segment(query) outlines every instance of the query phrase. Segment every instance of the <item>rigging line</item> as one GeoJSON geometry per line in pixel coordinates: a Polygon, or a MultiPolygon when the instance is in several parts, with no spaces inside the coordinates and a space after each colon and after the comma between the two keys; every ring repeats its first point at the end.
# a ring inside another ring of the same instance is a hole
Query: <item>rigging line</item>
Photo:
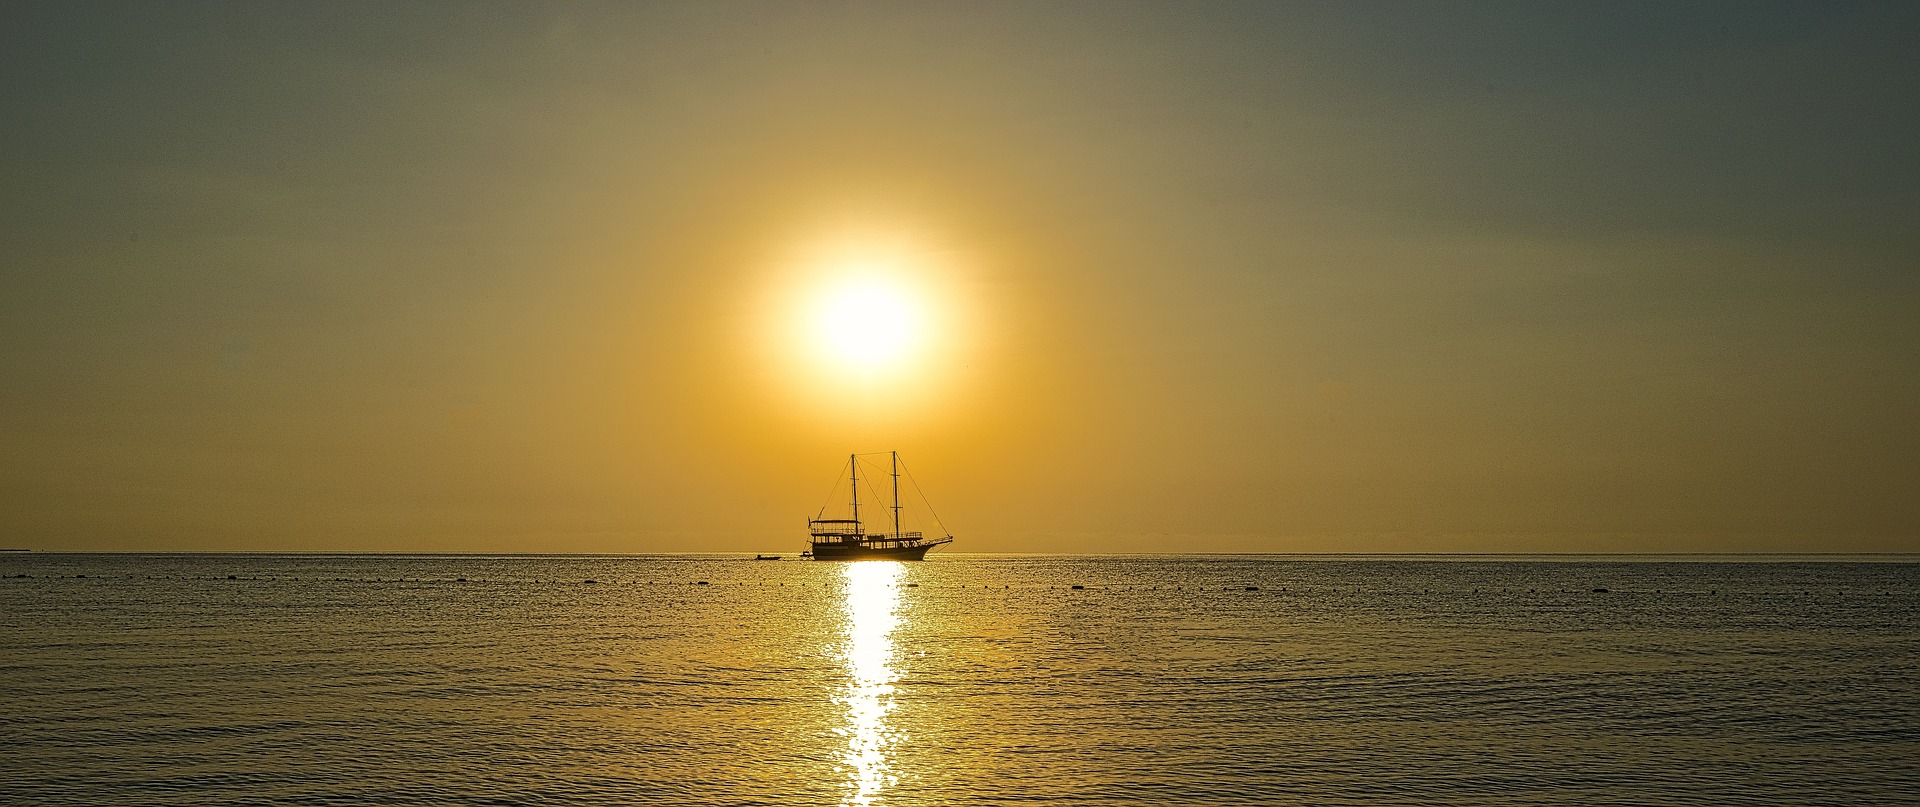
{"type": "MultiPolygon", "coordinates": [[[[834,484],[830,488],[826,503],[820,508],[818,518],[823,518],[827,509],[833,506],[836,500],[835,496],[840,488],[840,482],[848,480],[836,472],[834,484]]],[[[835,515],[841,515],[837,510],[835,515]]]]}
{"type": "MultiPolygon", "coordinates": [[[[866,476],[869,486],[875,490],[881,504],[876,505],[884,509],[891,510],[891,505],[886,497],[885,487],[882,483],[871,481],[877,477],[885,477],[890,475],[889,470],[866,457],[886,455],[892,452],[871,452],[869,453],[856,455],[868,470],[866,476]]],[[[892,515],[888,515],[889,521],[892,515]]]]}
{"type": "MultiPolygon", "coordinates": [[[[870,486],[876,484],[872,480],[876,472],[882,476],[887,475],[884,469],[875,462],[864,459],[859,461],[872,469],[866,476],[865,479],[870,486]]],[[[855,455],[859,457],[872,456],[872,454],[867,455],[855,455]]],[[[883,454],[888,452],[877,452],[883,454]]]]}
{"type": "Polygon", "coordinates": [[[921,501],[936,524],[940,529],[943,535],[950,535],[950,531],[945,527],[943,522],[939,517],[936,510],[932,507],[930,499],[926,495],[923,489],[917,483],[917,479],[912,478],[910,470],[907,475],[921,501]]]}
{"type": "MultiPolygon", "coordinates": [[[[876,461],[865,459],[871,457],[892,454],[896,452],[870,452],[868,453],[855,455],[861,463],[870,467],[871,471],[867,476],[868,481],[872,479],[875,472],[884,475],[890,475],[890,471],[879,465],[876,461]]],[[[944,533],[946,528],[939,521],[923,491],[918,488],[917,481],[912,480],[911,476],[906,467],[906,463],[902,461],[900,465],[902,471],[909,479],[913,486],[915,491],[926,505],[927,509],[944,533]]],[[[903,517],[900,523],[905,524],[907,520],[903,517]]],[[[875,484],[869,481],[870,486],[875,484]]],[[[904,532],[904,527],[899,528],[904,532]]]]}
{"type": "MultiPolygon", "coordinates": [[[[880,473],[885,476],[884,471],[876,462],[864,459],[858,461],[871,467],[872,471],[867,476],[869,487],[878,490],[872,481],[874,473],[880,473]]],[[[859,454],[853,455],[857,458],[863,458],[869,456],[877,456],[891,452],[871,452],[867,454],[859,454]]],[[[878,506],[885,508],[889,506],[884,503],[878,506]]],[[[885,502],[884,496],[878,501],[885,502]]]]}
{"type": "MultiPolygon", "coordinates": [[[[853,493],[857,498],[857,489],[860,479],[860,470],[857,455],[850,456],[850,484],[854,489],[853,493]]],[[[850,517],[854,519],[860,532],[865,533],[864,520],[859,519],[857,505],[849,505],[853,508],[850,513],[850,517]]]]}
{"type": "Polygon", "coordinates": [[[903,462],[901,468],[926,506],[929,513],[940,528],[943,535],[950,535],[950,531],[945,526],[922,489],[918,484],[907,465],[903,462]]]}
{"type": "Polygon", "coordinates": [[[834,496],[837,492],[839,487],[839,478],[836,473],[834,484],[831,487],[825,501],[818,512],[815,518],[824,518],[826,508],[831,505],[834,500],[834,496]]]}

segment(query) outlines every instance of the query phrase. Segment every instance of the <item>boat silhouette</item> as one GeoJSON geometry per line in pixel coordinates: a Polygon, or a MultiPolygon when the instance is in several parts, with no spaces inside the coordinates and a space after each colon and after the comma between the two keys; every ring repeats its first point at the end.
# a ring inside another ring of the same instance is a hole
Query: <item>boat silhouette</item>
{"type": "Polygon", "coordinates": [[[801,556],[819,560],[923,560],[931,548],[953,542],[953,537],[942,528],[940,537],[928,538],[923,531],[902,530],[900,489],[901,467],[897,451],[887,452],[889,460],[888,475],[891,480],[892,503],[889,507],[891,531],[868,534],[860,515],[860,454],[849,454],[847,478],[850,486],[851,518],[825,518],[826,508],[822,507],[819,514],[809,520],[810,550],[801,556]]]}

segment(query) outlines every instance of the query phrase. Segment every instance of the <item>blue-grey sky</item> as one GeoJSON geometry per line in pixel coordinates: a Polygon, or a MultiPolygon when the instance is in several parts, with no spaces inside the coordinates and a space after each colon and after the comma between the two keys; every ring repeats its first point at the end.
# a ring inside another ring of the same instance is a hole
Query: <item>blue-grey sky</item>
{"type": "Polygon", "coordinates": [[[1920,551],[1920,123],[1920,6],[1909,3],[270,4],[61,3],[0,5],[0,545],[48,549],[292,549],[608,551],[793,549],[846,451],[903,450],[966,551],[1920,551]],[[856,368],[819,353],[800,325],[822,289],[869,269],[910,291],[920,338],[895,366],[856,368]]]}

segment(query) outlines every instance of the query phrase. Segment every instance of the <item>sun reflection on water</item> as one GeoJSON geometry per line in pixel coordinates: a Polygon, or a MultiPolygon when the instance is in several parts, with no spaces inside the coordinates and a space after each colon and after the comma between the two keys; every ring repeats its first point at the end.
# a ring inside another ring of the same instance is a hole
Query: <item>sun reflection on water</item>
{"type": "Polygon", "coordinates": [[[888,751],[901,737],[889,728],[885,717],[894,708],[893,683],[899,676],[893,665],[895,654],[891,635],[898,622],[899,580],[903,572],[900,562],[866,562],[845,563],[846,599],[845,605],[846,633],[844,656],[849,676],[848,685],[834,701],[847,709],[847,724],[837,731],[848,739],[842,757],[848,792],[842,804],[863,807],[877,804],[880,792],[897,780],[888,763],[888,751]]]}

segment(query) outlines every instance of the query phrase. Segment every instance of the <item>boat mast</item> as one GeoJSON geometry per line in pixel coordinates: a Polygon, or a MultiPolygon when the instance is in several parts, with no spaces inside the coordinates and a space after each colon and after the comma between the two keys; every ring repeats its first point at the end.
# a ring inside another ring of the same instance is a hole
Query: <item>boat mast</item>
{"type": "Polygon", "coordinates": [[[897,455],[897,451],[890,452],[893,501],[892,511],[893,517],[893,532],[896,539],[901,536],[900,515],[901,507],[899,497],[899,467],[897,455]]]}
{"type": "Polygon", "coordinates": [[[857,455],[850,455],[850,473],[852,497],[852,516],[857,531],[859,527],[859,505],[858,494],[857,455]]]}

